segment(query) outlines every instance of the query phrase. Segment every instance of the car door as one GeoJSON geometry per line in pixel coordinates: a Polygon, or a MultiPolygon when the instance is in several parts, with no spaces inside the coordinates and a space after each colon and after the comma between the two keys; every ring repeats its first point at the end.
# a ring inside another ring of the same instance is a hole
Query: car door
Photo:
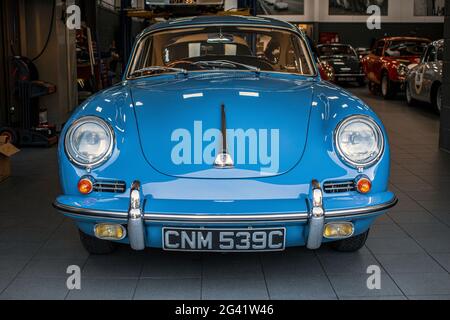
{"type": "Polygon", "coordinates": [[[371,52],[366,58],[367,59],[366,68],[365,72],[366,72],[368,80],[375,83],[379,84],[381,82],[380,77],[380,73],[382,62],[382,57],[384,53],[385,41],[383,40],[378,40],[374,46],[371,52]]]}
{"type": "Polygon", "coordinates": [[[419,100],[424,101],[430,102],[429,99],[431,92],[432,85],[434,80],[435,76],[434,68],[436,67],[437,59],[437,53],[435,45],[430,45],[427,49],[422,59],[422,63],[418,66],[415,73],[414,88],[414,94],[415,98],[419,100]]]}

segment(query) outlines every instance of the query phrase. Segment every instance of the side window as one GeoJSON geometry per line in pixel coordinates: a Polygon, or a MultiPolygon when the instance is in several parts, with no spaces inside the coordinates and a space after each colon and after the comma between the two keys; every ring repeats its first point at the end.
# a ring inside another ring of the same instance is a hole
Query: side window
{"type": "Polygon", "coordinates": [[[385,46],[385,42],[384,41],[380,41],[376,43],[374,54],[377,56],[381,56],[383,55],[383,51],[385,46]]]}
{"type": "Polygon", "coordinates": [[[436,60],[439,61],[443,61],[444,53],[444,46],[440,46],[437,51],[437,53],[436,60]]]}
{"type": "Polygon", "coordinates": [[[427,51],[426,54],[424,61],[427,62],[432,62],[436,61],[436,48],[434,46],[430,46],[427,51]]]}
{"type": "Polygon", "coordinates": [[[135,58],[131,65],[130,72],[131,73],[137,70],[148,67],[152,66],[151,48],[152,44],[152,37],[148,37],[141,42],[136,50],[135,58]]]}

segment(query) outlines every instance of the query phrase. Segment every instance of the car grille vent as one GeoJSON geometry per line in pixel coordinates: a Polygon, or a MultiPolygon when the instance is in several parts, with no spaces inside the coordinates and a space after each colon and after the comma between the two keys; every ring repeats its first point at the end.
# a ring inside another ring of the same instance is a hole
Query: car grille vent
{"type": "Polygon", "coordinates": [[[125,193],[126,189],[126,183],[122,181],[96,181],[94,184],[93,188],[95,192],[114,193],[125,193]]]}
{"type": "Polygon", "coordinates": [[[356,189],[356,185],[355,181],[343,181],[339,182],[325,182],[323,186],[325,192],[328,193],[340,193],[357,191],[356,189]]]}

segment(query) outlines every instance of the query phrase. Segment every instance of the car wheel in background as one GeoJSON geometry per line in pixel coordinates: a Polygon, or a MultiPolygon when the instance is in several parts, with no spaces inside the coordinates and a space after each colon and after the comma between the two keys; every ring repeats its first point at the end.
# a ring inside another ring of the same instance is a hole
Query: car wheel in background
{"type": "Polygon", "coordinates": [[[392,89],[392,84],[387,73],[383,73],[381,80],[381,93],[384,99],[391,99],[394,95],[394,93],[392,89]]]}
{"type": "Polygon", "coordinates": [[[373,82],[371,81],[369,81],[368,87],[370,92],[374,95],[378,95],[379,91],[379,86],[373,82]]]}
{"type": "Polygon", "coordinates": [[[358,86],[363,87],[367,84],[366,83],[365,79],[361,78],[363,79],[359,79],[358,82],[358,86]]]}
{"type": "Polygon", "coordinates": [[[112,253],[117,249],[117,244],[113,242],[109,241],[102,240],[86,234],[80,230],[79,231],[80,239],[82,243],[84,248],[91,254],[96,255],[104,255],[112,253]]]}
{"type": "Polygon", "coordinates": [[[361,249],[365,244],[367,240],[369,233],[370,230],[367,230],[366,232],[360,235],[352,237],[347,239],[341,240],[331,243],[332,248],[337,251],[340,252],[355,252],[361,249]]]}
{"type": "Polygon", "coordinates": [[[437,84],[432,91],[432,101],[431,101],[434,108],[440,113],[442,108],[443,100],[442,90],[442,86],[441,84],[437,84]]]}
{"type": "Polygon", "coordinates": [[[410,106],[414,106],[416,103],[417,102],[412,96],[410,85],[408,82],[405,85],[405,92],[407,104],[410,106]]]}

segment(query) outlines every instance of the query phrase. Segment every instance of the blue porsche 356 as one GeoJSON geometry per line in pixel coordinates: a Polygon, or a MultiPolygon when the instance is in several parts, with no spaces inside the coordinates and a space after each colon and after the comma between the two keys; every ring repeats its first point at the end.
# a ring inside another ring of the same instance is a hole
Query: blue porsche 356
{"type": "Polygon", "coordinates": [[[364,246],[373,221],[396,204],[398,199],[388,188],[390,153],[387,136],[380,119],[365,103],[337,86],[321,80],[305,35],[294,25],[267,18],[230,16],[183,18],[153,25],[138,36],[122,82],[90,98],[75,111],[63,130],[59,151],[60,175],[63,193],[53,204],[60,212],[76,221],[83,245],[91,254],[111,253],[118,243],[129,244],[135,251],[150,247],[173,251],[243,252],[280,251],[288,247],[303,246],[313,250],[328,242],[338,251],[355,251],[364,246]]]}

